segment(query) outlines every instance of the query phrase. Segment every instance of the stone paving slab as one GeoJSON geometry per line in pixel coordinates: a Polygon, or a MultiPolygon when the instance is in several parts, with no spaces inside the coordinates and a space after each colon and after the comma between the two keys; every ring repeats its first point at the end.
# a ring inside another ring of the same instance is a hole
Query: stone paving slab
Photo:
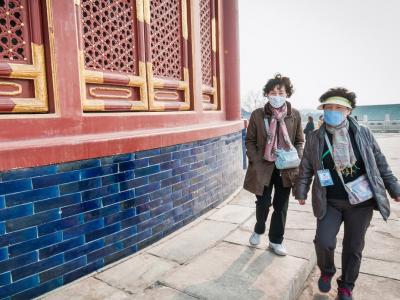
{"type": "Polygon", "coordinates": [[[308,274],[306,271],[309,267],[309,261],[307,260],[290,256],[282,257],[277,256],[270,252],[254,248],[235,245],[228,243],[221,243],[216,246],[203,253],[191,262],[177,270],[167,275],[161,282],[162,283],[203,299],[271,299],[295,299],[296,292],[302,285],[308,274]]]}
{"type": "MultiPolygon", "coordinates": [[[[400,263],[399,246],[400,248],[400,226],[399,221],[390,220],[386,223],[380,220],[378,224],[372,224],[368,230],[366,236],[366,245],[363,252],[363,257],[368,258],[389,262],[400,263]]],[[[336,250],[341,253],[342,250],[341,238],[337,246],[336,250]]]]}
{"type": "Polygon", "coordinates": [[[238,205],[255,208],[255,202],[256,198],[255,198],[254,194],[251,193],[243,189],[242,189],[238,195],[238,196],[233,199],[230,203],[231,204],[238,205]]]}
{"type": "Polygon", "coordinates": [[[179,265],[173,262],[144,253],[143,253],[127,260],[95,275],[96,278],[108,284],[109,285],[128,292],[134,294],[144,289],[161,278],[163,274],[172,269],[176,268],[179,265]]]}
{"type": "Polygon", "coordinates": [[[360,300],[367,299],[397,300],[400,299],[400,281],[387,278],[380,277],[364,274],[360,274],[354,292],[355,298],[360,300]]]}
{"type": "MultiPolygon", "coordinates": [[[[356,286],[353,292],[354,300],[374,300],[378,299],[387,300],[396,300],[400,299],[400,281],[388,278],[376,276],[373,275],[360,273],[356,286]]],[[[328,293],[319,292],[317,283],[319,276],[319,271],[315,268],[314,270],[306,282],[306,284],[298,300],[330,300],[337,299],[337,287],[336,280],[341,271],[339,268],[336,275],[332,281],[332,290],[328,293]]]]}
{"type": "Polygon", "coordinates": [[[91,300],[98,299],[117,300],[121,300],[132,299],[131,295],[128,294],[103,282],[92,277],[87,278],[83,279],[55,291],[45,297],[46,300],[91,300]]]}
{"type": "Polygon", "coordinates": [[[229,204],[217,210],[214,214],[210,215],[207,219],[216,221],[225,222],[236,224],[239,224],[243,222],[251,216],[254,212],[254,208],[240,206],[238,205],[233,205],[229,204]]]}
{"type": "Polygon", "coordinates": [[[288,210],[291,211],[300,211],[312,213],[313,212],[311,202],[311,198],[307,199],[306,204],[302,205],[298,204],[300,203],[292,197],[289,200],[289,206],[288,210]]]}
{"type": "Polygon", "coordinates": [[[290,210],[287,215],[286,222],[286,229],[299,229],[299,228],[307,230],[312,229],[310,230],[315,230],[316,228],[316,219],[312,213],[304,211],[296,211],[290,210]]]}
{"type": "MultiPolygon", "coordinates": [[[[361,264],[360,272],[372,275],[384,277],[394,279],[400,281],[400,263],[385,261],[364,257],[363,256],[361,264]]],[[[341,252],[335,252],[335,263],[337,268],[341,268],[341,252]]]]}
{"type": "Polygon", "coordinates": [[[185,262],[209,248],[227,235],[236,228],[236,225],[228,223],[212,221],[213,220],[204,220],[204,221],[174,237],[175,238],[170,239],[147,251],[147,252],[160,257],[181,263],[185,262]]]}
{"type": "Polygon", "coordinates": [[[285,240],[287,239],[292,240],[299,241],[307,243],[313,242],[315,235],[315,230],[313,229],[303,230],[305,229],[286,229],[285,232],[285,240]]]}

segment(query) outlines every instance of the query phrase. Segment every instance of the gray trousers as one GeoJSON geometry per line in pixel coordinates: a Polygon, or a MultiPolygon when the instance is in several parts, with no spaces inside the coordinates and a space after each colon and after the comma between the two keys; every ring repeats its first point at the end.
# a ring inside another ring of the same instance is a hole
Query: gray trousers
{"type": "Polygon", "coordinates": [[[351,206],[347,200],[337,199],[328,199],[327,212],[322,220],[317,220],[317,228],[314,242],[317,256],[317,262],[322,274],[333,276],[336,272],[334,261],[334,252],[337,240],[336,237],[342,223],[344,223],[344,232],[342,256],[342,275],[337,279],[339,287],[344,287],[352,290],[358,277],[362,257],[362,253],[365,243],[365,234],[372,218],[375,201],[373,199],[360,204],[356,206],[351,206]]]}

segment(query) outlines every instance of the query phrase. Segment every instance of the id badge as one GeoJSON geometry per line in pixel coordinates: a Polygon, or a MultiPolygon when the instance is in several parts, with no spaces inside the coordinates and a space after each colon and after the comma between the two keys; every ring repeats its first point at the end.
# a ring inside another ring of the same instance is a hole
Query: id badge
{"type": "Polygon", "coordinates": [[[325,187],[327,186],[331,186],[334,184],[330,173],[329,169],[326,169],[322,170],[318,170],[317,172],[321,186],[325,187]]]}

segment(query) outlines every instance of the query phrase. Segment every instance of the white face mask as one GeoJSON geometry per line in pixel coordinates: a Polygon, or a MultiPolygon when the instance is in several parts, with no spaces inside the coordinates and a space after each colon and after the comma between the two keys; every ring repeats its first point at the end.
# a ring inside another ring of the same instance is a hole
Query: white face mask
{"type": "Polygon", "coordinates": [[[286,101],[286,97],[282,96],[269,96],[267,97],[269,101],[269,102],[273,108],[278,108],[282,107],[285,103],[286,101]]]}

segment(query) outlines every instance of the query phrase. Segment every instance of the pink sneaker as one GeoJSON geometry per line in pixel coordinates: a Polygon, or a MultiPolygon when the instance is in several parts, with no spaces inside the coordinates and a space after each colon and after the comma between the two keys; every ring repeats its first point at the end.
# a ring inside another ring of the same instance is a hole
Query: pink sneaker
{"type": "Polygon", "coordinates": [[[354,299],[352,298],[352,294],[351,290],[350,290],[346,288],[338,288],[338,299],[341,300],[350,300],[354,299]]]}

